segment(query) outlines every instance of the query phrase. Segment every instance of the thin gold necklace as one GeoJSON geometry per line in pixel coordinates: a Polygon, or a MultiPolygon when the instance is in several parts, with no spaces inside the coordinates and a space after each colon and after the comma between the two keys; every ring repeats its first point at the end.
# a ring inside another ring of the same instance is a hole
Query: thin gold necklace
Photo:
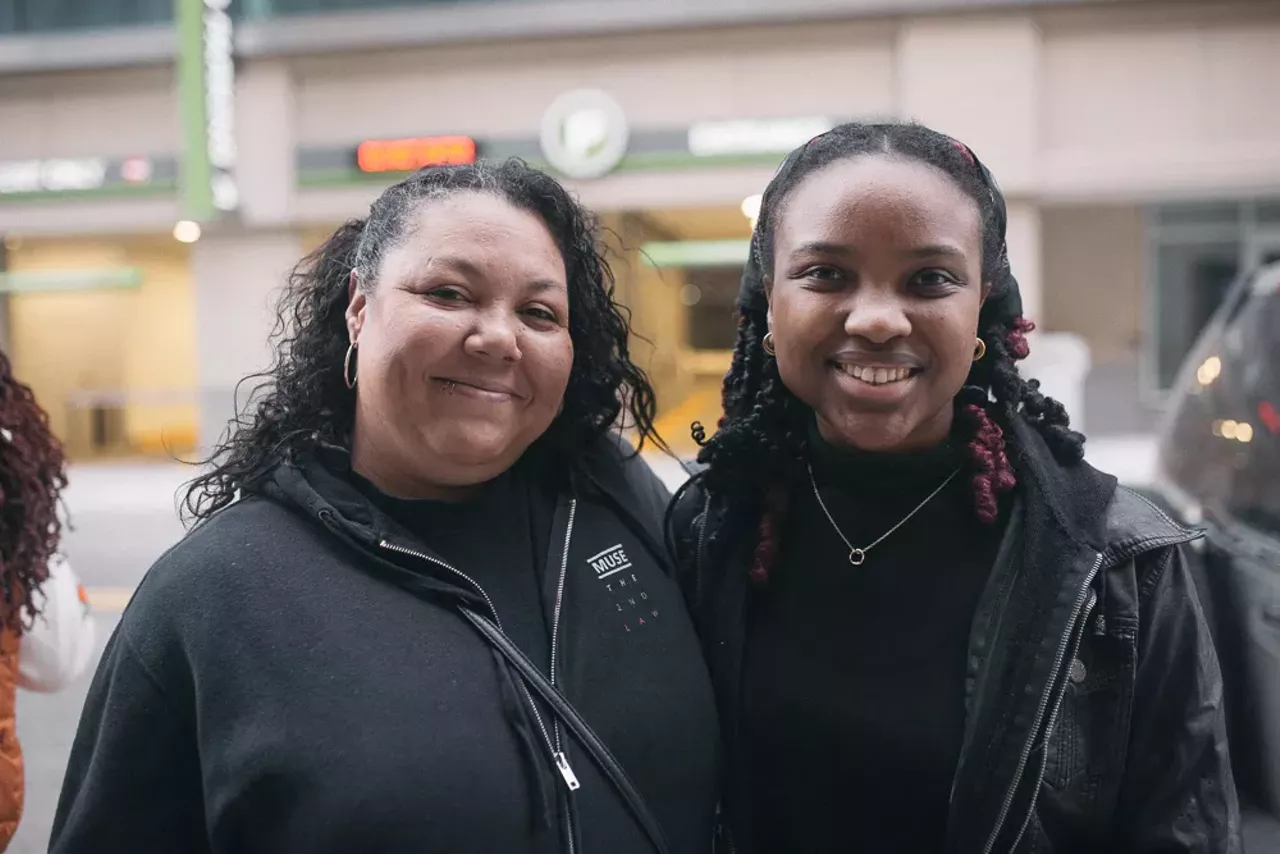
{"type": "Polygon", "coordinates": [[[853,545],[837,524],[822,498],[810,463],[806,463],[810,480],[816,500],[834,530],[849,549],[849,562],[854,566],[860,566],[865,562],[867,553],[886,539],[909,521],[948,485],[960,471],[959,467],[949,475],[943,482],[900,521],[869,545],[860,548],[853,545]]]}

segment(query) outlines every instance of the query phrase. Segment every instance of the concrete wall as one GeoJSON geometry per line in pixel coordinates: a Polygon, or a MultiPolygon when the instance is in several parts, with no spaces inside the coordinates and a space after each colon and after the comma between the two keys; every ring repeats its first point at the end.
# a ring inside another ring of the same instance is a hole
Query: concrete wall
{"type": "Polygon", "coordinates": [[[200,398],[199,446],[208,448],[242,407],[253,384],[244,385],[237,401],[237,384],[246,377],[268,367],[272,358],[268,338],[274,323],[274,305],[287,274],[303,253],[298,237],[290,231],[262,231],[251,233],[209,234],[193,247],[191,262],[198,318],[196,345],[199,361],[198,386],[200,398]]]}
{"type": "Polygon", "coordinates": [[[1044,307],[1039,319],[1045,331],[1074,332],[1088,338],[1096,365],[1135,362],[1140,348],[1143,316],[1143,224],[1141,211],[1133,205],[1050,208],[1043,211],[1044,307]]]}
{"type": "Polygon", "coordinates": [[[95,156],[135,156],[177,153],[181,149],[181,126],[172,67],[161,67],[30,75],[0,75],[0,160],[95,156]]]}

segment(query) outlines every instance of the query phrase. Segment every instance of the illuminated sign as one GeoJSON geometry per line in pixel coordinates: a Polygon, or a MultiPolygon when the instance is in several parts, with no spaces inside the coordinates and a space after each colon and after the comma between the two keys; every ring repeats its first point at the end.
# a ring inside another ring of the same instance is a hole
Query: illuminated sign
{"type": "Polygon", "coordinates": [[[107,164],[102,158],[82,158],[15,161],[0,163],[0,194],[40,192],[44,191],[55,192],[99,189],[104,185],[107,172],[107,164]]]}
{"type": "Polygon", "coordinates": [[[568,92],[556,99],[543,115],[539,141],[543,155],[554,169],[571,178],[582,179],[597,178],[607,174],[619,165],[627,150],[630,134],[628,122],[620,105],[604,91],[587,89],[568,92]]]}
{"type": "Polygon", "coordinates": [[[688,150],[696,156],[703,157],[768,154],[785,154],[834,127],[834,122],[826,118],[790,118],[786,119],[738,120],[705,122],[694,125],[688,130],[688,150]]]}
{"type": "Polygon", "coordinates": [[[465,136],[444,136],[436,137],[365,141],[357,147],[357,165],[362,172],[372,173],[413,171],[430,166],[470,164],[476,162],[477,152],[475,140],[465,136]]]}

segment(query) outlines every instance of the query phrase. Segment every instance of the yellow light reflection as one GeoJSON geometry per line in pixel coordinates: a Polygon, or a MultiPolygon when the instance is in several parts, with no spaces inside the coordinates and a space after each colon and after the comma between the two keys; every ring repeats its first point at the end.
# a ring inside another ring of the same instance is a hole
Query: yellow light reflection
{"type": "Polygon", "coordinates": [[[1202,386],[1206,386],[1212,383],[1220,376],[1222,367],[1221,360],[1218,356],[1211,356],[1204,361],[1197,370],[1197,380],[1202,386]]]}
{"type": "Polygon", "coordinates": [[[1230,439],[1235,439],[1237,436],[1237,432],[1239,425],[1234,420],[1224,420],[1221,425],[1221,434],[1223,438],[1230,439]]]}
{"type": "Polygon", "coordinates": [[[1254,433],[1251,423],[1241,423],[1237,426],[1236,435],[1237,442],[1248,443],[1252,441],[1254,433]]]}

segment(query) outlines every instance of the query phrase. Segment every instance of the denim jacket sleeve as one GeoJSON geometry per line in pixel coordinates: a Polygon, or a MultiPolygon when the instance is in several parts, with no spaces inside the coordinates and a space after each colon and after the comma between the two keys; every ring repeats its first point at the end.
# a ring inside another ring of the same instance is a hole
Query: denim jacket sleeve
{"type": "Polygon", "coordinates": [[[1242,850],[1239,808],[1231,770],[1225,722],[1222,676],[1210,633],[1182,547],[1155,550],[1137,559],[1140,587],[1140,632],[1128,755],[1116,817],[1115,850],[1134,854],[1188,852],[1236,854],[1242,850]]]}

